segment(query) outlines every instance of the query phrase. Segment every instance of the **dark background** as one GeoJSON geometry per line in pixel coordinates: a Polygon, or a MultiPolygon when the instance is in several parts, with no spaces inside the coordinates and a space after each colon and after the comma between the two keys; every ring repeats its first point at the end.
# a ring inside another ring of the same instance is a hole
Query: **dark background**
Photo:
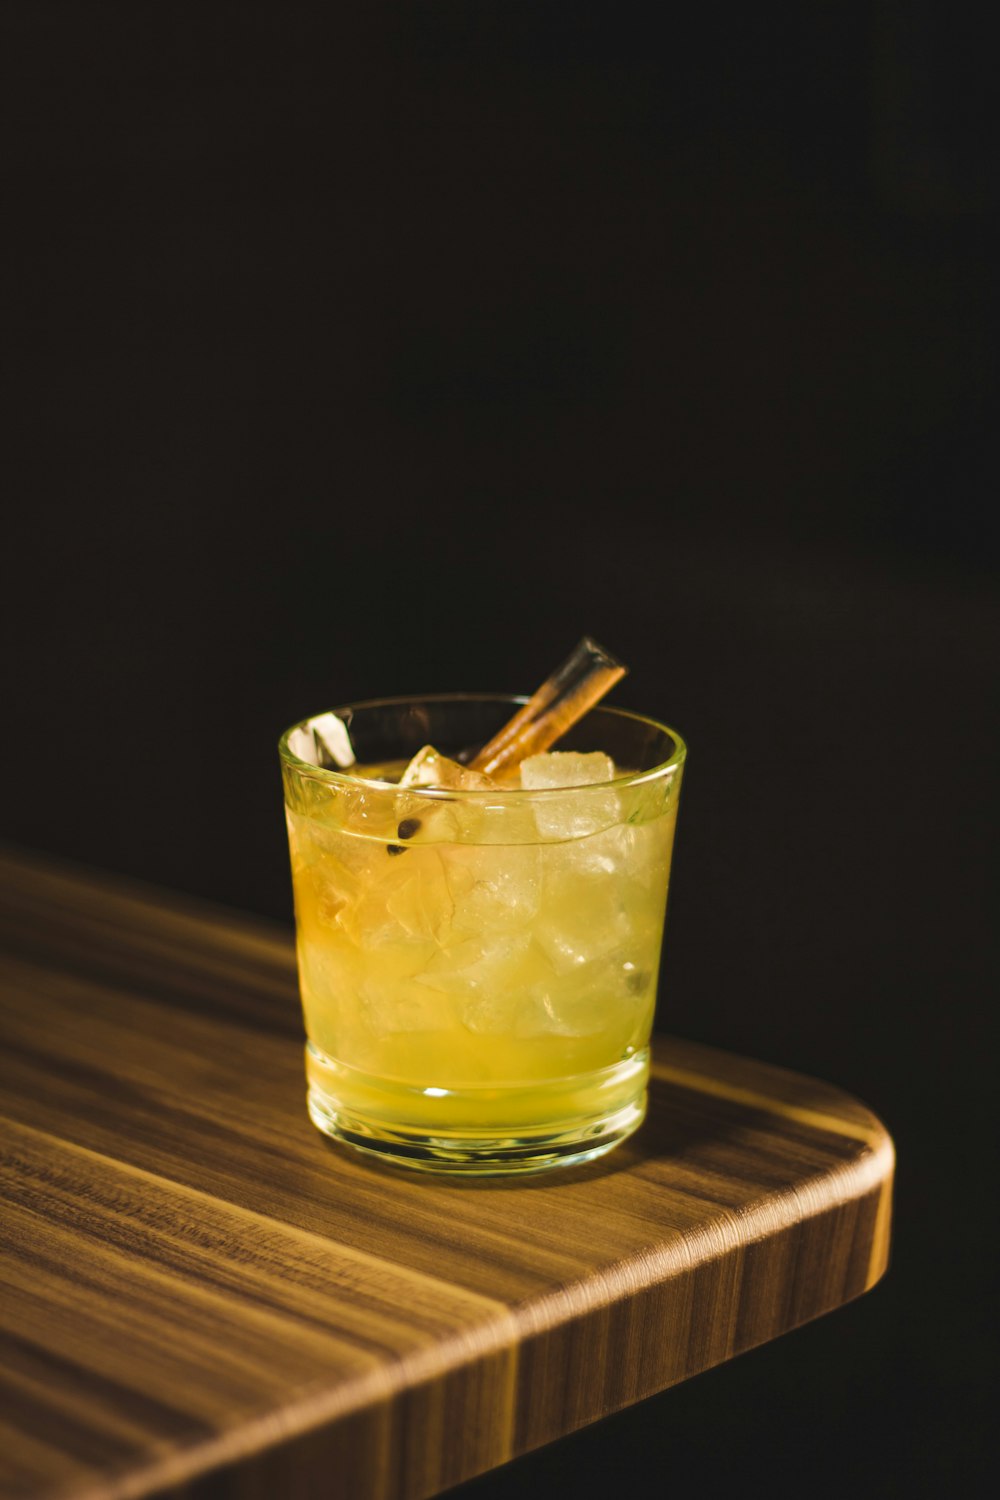
{"type": "Polygon", "coordinates": [[[995,1068],[988,1037],[997,992],[988,946],[996,721],[996,160],[987,131],[993,57],[968,8],[896,1],[699,7],[425,0],[417,4],[122,4],[26,0],[2,5],[3,49],[5,634],[4,830],[13,841],[288,920],[291,908],[274,742],[289,721],[353,697],[454,689],[530,691],[588,630],[632,667],[615,700],[676,722],[690,742],[660,1006],[666,1029],[834,1080],[876,1108],[895,1135],[900,1156],[895,1263],[880,1289],[849,1309],[461,1490],[468,1500],[698,1486],[703,1494],[930,1496],[984,1493],[997,1187],[987,1159],[995,1068]]]}

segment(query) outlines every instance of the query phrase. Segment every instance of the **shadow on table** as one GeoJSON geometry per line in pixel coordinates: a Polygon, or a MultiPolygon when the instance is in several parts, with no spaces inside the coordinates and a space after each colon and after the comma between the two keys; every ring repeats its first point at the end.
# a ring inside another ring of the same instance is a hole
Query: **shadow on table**
{"type": "MultiPolygon", "coordinates": [[[[568,1189],[584,1182],[595,1182],[673,1158],[690,1170],[691,1166],[730,1151],[746,1150],[748,1138],[775,1132],[777,1114],[760,1107],[712,1095],[654,1076],[650,1079],[648,1115],[638,1131],[607,1155],[578,1165],[541,1170],[534,1173],[464,1177],[458,1174],[415,1172],[373,1155],[366,1156],[366,1165],[397,1183],[403,1178],[416,1182],[421,1178],[439,1188],[455,1188],[465,1192],[498,1193],[568,1189]]],[[[817,1083],[816,1109],[828,1103],[829,1089],[817,1083]]],[[[857,1151],[857,1140],[841,1135],[846,1155],[857,1151]]],[[[340,1154],[345,1147],[327,1139],[327,1148],[340,1154]]],[[[787,1134],[788,1120],[781,1115],[782,1132],[787,1134]]],[[[810,1101],[804,1097],[799,1106],[808,1108],[810,1101]]],[[[809,1125],[808,1132],[814,1135],[817,1127],[809,1125]]]]}

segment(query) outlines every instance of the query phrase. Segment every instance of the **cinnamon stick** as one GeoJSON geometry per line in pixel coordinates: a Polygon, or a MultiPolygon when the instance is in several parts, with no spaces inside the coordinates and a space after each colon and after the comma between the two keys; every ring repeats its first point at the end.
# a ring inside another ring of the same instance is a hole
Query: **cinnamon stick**
{"type": "Polygon", "coordinates": [[[591,638],[584,637],[564,663],[553,672],[511,719],[468,763],[472,769],[494,775],[532,755],[545,751],[560,738],[626,674],[627,668],[591,638]]]}

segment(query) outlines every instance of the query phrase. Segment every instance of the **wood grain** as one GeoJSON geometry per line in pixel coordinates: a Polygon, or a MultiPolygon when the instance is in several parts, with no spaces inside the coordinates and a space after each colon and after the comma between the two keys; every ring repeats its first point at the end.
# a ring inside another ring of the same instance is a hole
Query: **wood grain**
{"type": "Polygon", "coordinates": [[[0,1351],[0,1493],[12,1500],[122,1500],[166,1494],[200,1500],[420,1500],[772,1338],[861,1294],[879,1278],[887,1262],[893,1150],[885,1130],[868,1110],[830,1086],[685,1042],[660,1038],[646,1126],[604,1161],[532,1179],[460,1181],[413,1176],[364,1161],[320,1136],[305,1117],[301,1026],[290,935],[257,922],[16,854],[0,859],[0,1035],[0,1351]]]}

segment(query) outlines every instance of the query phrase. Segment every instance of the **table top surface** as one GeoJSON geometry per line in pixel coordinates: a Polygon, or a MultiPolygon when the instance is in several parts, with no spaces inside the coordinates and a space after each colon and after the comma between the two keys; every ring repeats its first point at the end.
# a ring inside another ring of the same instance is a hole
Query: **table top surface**
{"type": "Polygon", "coordinates": [[[313,1496],[382,1500],[429,1496],[763,1342],[861,1294],[881,1276],[888,1254],[893,1148],[883,1126],[865,1107],[828,1085],[680,1040],[657,1038],[647,1124],[604,1160],[527,1179],[436,1179],[372,1163],[320,1136],[305,1115],[301,1024],[291,935],[277,927],[17,853],[0,858],[0,1139],[0,1495],[42,1500],[122,1500],[181,1491],[187,1496],[313,1496]]]}

